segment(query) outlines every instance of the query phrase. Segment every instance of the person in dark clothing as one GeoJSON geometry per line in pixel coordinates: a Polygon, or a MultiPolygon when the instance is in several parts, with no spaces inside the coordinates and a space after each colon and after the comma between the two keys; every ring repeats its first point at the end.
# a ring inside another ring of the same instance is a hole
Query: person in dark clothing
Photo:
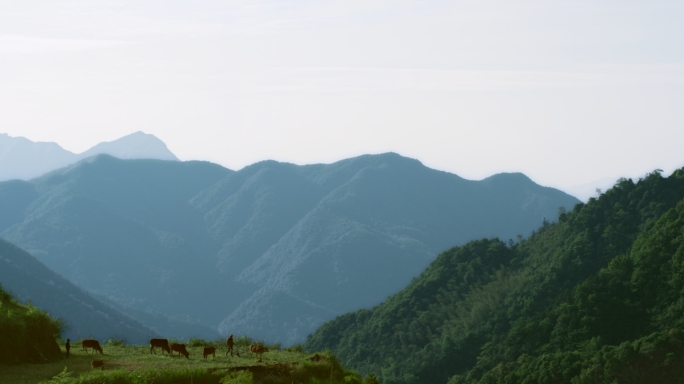
{"type": "Polygon", "coordinates": [[[70,339],[67,339],[65,346],[66,352],[66,358],[70,357],[69,356],[70,350],[70,339]]]}
{"type": "Polygon", "coordinates": [[[226,344],[228,349],[226,353],[226,355],[227,355],[229,351],[232,357],[233,355],[233,349],[234,343],[233,336],[234,335],[230,334],[226,341],[226,344]]]}

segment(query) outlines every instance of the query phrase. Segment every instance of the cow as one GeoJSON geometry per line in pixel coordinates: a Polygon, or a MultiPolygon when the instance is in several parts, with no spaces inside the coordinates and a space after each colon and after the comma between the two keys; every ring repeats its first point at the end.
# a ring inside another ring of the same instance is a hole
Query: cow
{"type": "Polygon", "coordinates": [[[91,365],[93,369],[97,368],[101,368],[104,369],[104,361],[102,360],[93,360],[91,363],[91,365]]]}
{"type": "Polygon", "coordinates": [[[186,348],[185,344],[171,343],[170,348],[172,352],[178,352],[180,357],[181,354],[185,356],[188,360],[189,358],[189,354],[186,348]]]}
{"type": "Polygon", "coordinates": [[[203,352],[203,358],[206,359],[208,355],[213,355],[214,359],[215,357],[216,348],[214,347],[204,347],[203,352]]]}
{"type": "Polygon", "coordinates": [[[162,339],[152,338],[154,339],[150,339],[150,353],[152,353],[156,354],[155,348],[161,348],[162,350],[162,354],[163,354],[165,350],[170,356],[171,353],[169,345],[169,344],[167,339],[162,339]]]}
{"type": "Polygon", "coordinates": [[[267,347],[266,346],[254,345],[250,345],[249,349],[252,354],[257,353],[255,354],[260,355],[264,353],[269,351],[267,347]]]}
{"type": "Polygon", "coordinates": [[[97,351],[101,354],[103,354],[103,351],[98,341],[97,340],[89,339],[84,339],[86,340],[82,340],[82,346],[83,350],[87,353],[88,352],[88,348],[91,348],[97,351]]]}

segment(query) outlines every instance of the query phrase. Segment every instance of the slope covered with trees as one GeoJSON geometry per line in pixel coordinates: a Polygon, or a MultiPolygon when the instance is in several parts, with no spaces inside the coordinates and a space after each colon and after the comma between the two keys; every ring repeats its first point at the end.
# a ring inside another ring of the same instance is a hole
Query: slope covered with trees
{"type": "Polygon", "coordinates": [[[47,313],[30,304],[22,305],[9,293],[0,286],[0,364],[14,364],[32,362],[32,363],[43,362],[57,359],[60,355],[60,349],[56,341],[64,325],[61,321],[50,317],[47,313]]]}
{"type": "Polygon", "coordinates": [[[679,259],[683,257],[684,170],[678,170],[666,179],[657,170],[636,183],[622,179],[611,189],[568,212],[560,210],[557,223],[547,223],[527,239],[514,244],[493,239],[476,241],[445,251],[405,289],[377,307],[344,315],[324,325],[306,340],[306,347],[312,349],[332,348],[347,365],[365,372],[377,372],[385,383],[569,382],[574,378],[583,382],[609,382],[618,377],[643,377],[634,372],[674,374],[683,368],[676,358],[682,355],[682,286],[680,280],[684,270],[679,259]]]}

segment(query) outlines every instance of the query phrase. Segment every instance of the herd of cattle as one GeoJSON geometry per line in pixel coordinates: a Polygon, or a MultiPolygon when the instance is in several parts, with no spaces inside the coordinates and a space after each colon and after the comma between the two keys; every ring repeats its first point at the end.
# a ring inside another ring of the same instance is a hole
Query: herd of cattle
{"type": "MultiPolygon", "coordinates": [[[[186,344],[173,343],[169,343],[168,339],[162,339],[154,338],[150,340],[150,353],[156,354],[155,348],[162,348],[162,354],[166,351],[170,356],[174,356],[173,352],[178,352],[178,356],[182,355],[189,359],[189,353],[186,348],[186,344]]],[[[82,340],[82,347],[85,352],[88,353],[88,349],[92,349],[102,354],[104,354],[102,348],[97,340],[91,339],[82,340]]],[[[250,345],[249,348],[250,353],[259,355],[269,351],[266,346],[254,345],[250,345]]],[[[207,359],[207,356],[212,355],[215,359],[216,347],[204,347],[203,352],[203,358],[207,359]]],[[[231,356],[233,356],[233,348],[234,344],[232,334],[226,341],[227,348],[226,355],[230,352],[231,356]]],[[[101,366],[101,360],[97,360],[93,363],[98,362],[98,366],[101,366]]],[[[240,356],[238,351],[237,355],[240,356]]]]}

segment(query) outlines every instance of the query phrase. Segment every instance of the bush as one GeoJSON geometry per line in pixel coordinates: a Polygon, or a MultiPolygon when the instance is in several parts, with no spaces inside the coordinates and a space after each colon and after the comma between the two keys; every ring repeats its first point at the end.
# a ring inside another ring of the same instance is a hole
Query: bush
{"type": "Polygon", "coordinates": [[[117,339],[111,338],[107,340],[106,340],[104,344],[108,346],[121,346],[125,345],[125,341],[122,339],[117,339]]]}
{"type": "Polygon", "coordinates": [[[281,344],[282,343],[276,343],[268,345],[269,350],[274,351],[278,351],[282,349],[281,344]]]}
{"type": "Polygon", "coordinates": [[[234,344],[237,346],[248,346],[252,344],[257,344],[254,340],[247,336],[241,336],[237,338],[234,338],[234,344]]]}
{"type": "Polygon", "coordinates": [[[296,344],[286,348],[284,349],[289,352],[294,352],[303,353],[305,352],[304,348],[302,344],[296,344]]]}
{"type": "Polygon", "coordinates": [[[190,338],[187,343],[189,347],[200,347],[209,345],[212,343],[210,343],[205,340],[198,338],[190,338]]]}
{"type": "Polygon", "coordinates": [[[378,379],[375,374],[371,373],[363,379],[363,384],[378,384],[380,383],[378,379]]]}
{"type": "Polygon", "coordinates": [[[56,341],[65,327],[65,323],[58,319],[50,317],[46,312],[33,306],[30,302],[25,305],[21,305],[8,293],[0,288],[0,339],[0,364],[13,364],[31,362],[43,362],[59,358],[61,351],[56,341]]]}

